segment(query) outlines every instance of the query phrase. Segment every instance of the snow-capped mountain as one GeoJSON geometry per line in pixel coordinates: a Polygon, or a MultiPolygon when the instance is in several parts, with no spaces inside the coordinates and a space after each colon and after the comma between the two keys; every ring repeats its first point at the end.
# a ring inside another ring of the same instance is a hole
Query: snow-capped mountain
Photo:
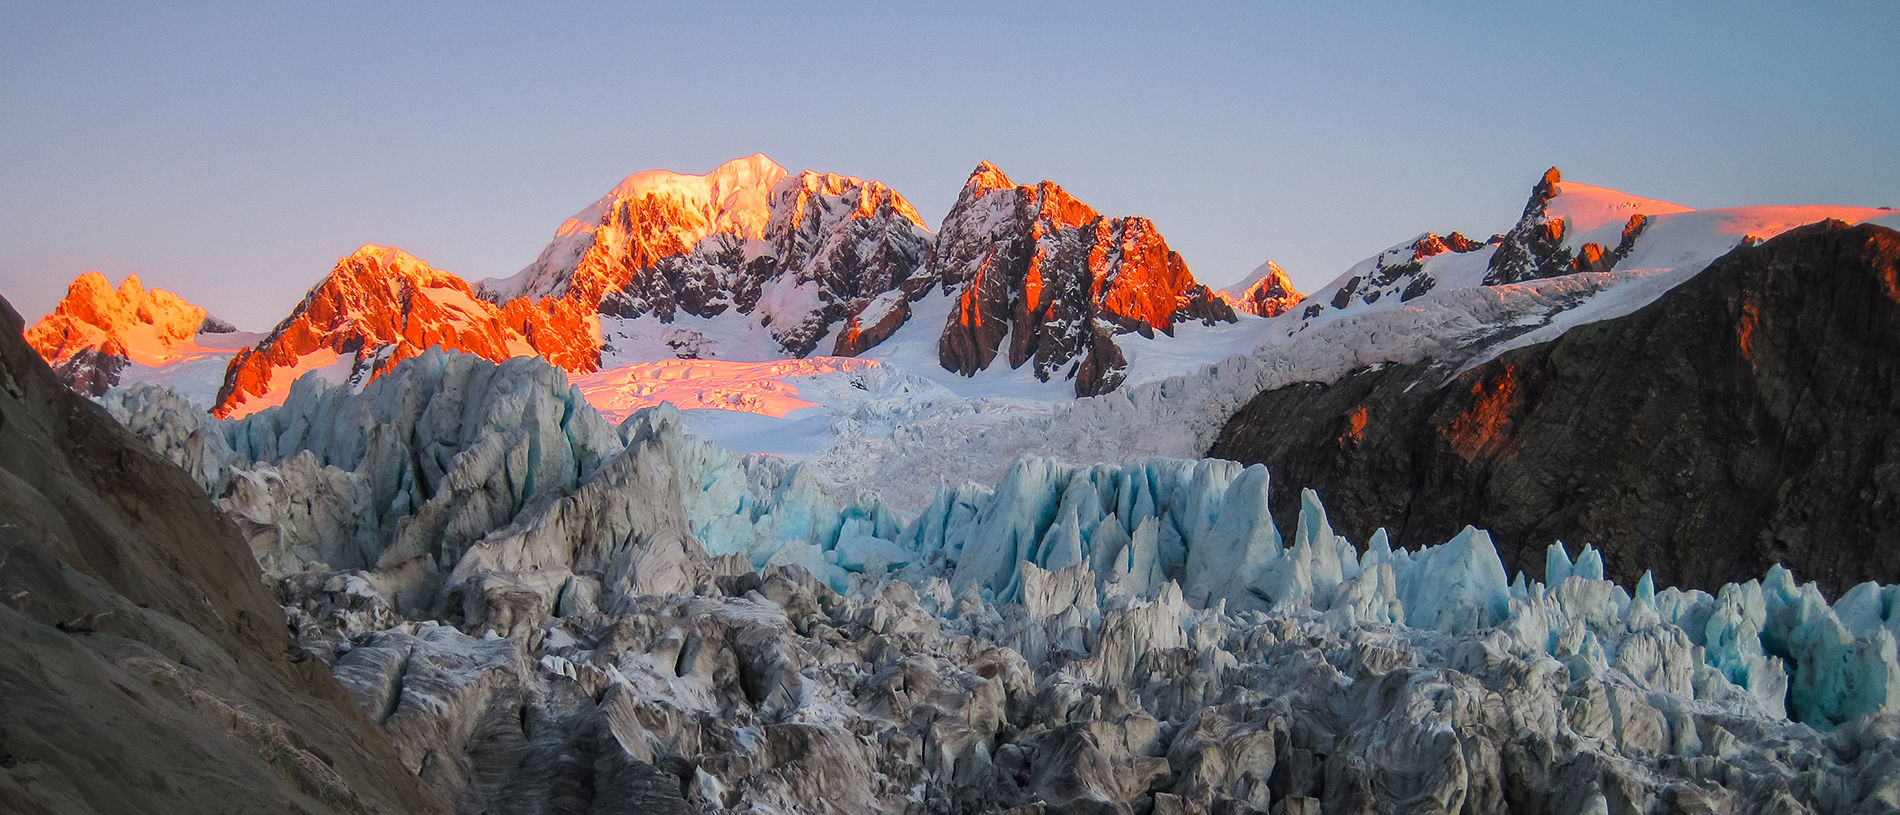
{"type": "MultiPolygon", "coordinates": [[[[1236,320],[1233,308],[1200,285],[1145,218],[1105,219],[1052,183],[1019,187],[987,163],[972,175],[941,239],[933,237],[909,202],[879,181],[808,170],[792,174],[758,154],[698,176],[661,171],[635,174],[567,221],[535,262],[511,278],[486,280],[474,287],[397,249],[368,245],[343,259],[270,334],[247,351],[211,386],[218,415],[241,415],[280,401],[289,382],[308,371],[359,385],[433,344],[496,359],[535,354],[576,375],[687,358],[758,364],[819,354],[861,356],[900,335],[908,348],[885,356],[933,355],[941,367],[968,376],[989,366],[1007,335],[1010,369],[1025,365],[1036,382],[1075,379],[1068,391],[1087,395],[1111,390],[1131,375],[1131,358],[1144,356],[1157,333],[1170,339],[1183,319],[1209,326],[1236,320]],[[925,323],[903,331],[921,307],[925,323]]],[[[1254,295],[1271,299],[1292,296],[1282,276],[1254,295]]],[[[1232,353],[1221,345],[1204,362],[1232,353]]]]}
{"type": "Polygon", "coordinates": [[[630,176],[603,198],[564,223],[537,261],[510,279],[482,281],[477,291],[495,303],[523,298],[548,309],[559,307],[602,315],[601,366],[675,358],[715,357],[753,361],[806,356],[822,350],[849,357],[885,339],[907,315],[907,300],[929,290],[933,282],[922,275],[932,238],[912,205],[880,182],[809,170],[793,175],[761,154],[726,163],[702,177],[655,170],[630,176]]]}
{"type": "MultiPolygon", "coordinates": [[[[1757,243],[1798,226],[1832,218],[1851,223],[1874,220],[1892,225],[1900,220],[1890,208],[1824,206],[1757,206],[1702,210],[1566,180],[1552,167],[1534,187],[1519,222],[1510,231],[1478,244],[1455,231],[1443,238],[1431,232],[1394,246],[1359,263],[1327,285],[1308,295],[1295,310],[1303,326],[1381,310],[1400,309],[1413,300],[1438,288],[1492,287],[1587,273],[1617,273],[1624,276],[1666,272],[1693,274],[1721,255],[1745,243],[1757,243]]],[[[1647,291],[1648,299],[1660,295],[1666,287],[1647,291]]]]}
{"type": "Polygon", "coordinates": [[[769,217],[761,234],[750,237],[724,231],[702,240],[689,252],[663,257],[636,272],[604,296],[599,304],[606,338],[603,367],[670,358],[721,358],[748,361],[807,356],[818,351],[850,357],[888,338],[909,315],[909,301],[930,291],[935,283],[925,268],[932,237],[909,202],[880,182],[808,170],[781,180],[769,193],[769,217]]]}
{"type": "Polygon", "coordinates": [[[1304,296],[1295,289],[1288,274],[1274,261],[1268,260],[1242,280],[1217,292],[1218,296],[1238,311],[1262,317],[1275,317],[1296,305],[1304,296]]]}
{"type": "MultiPolygon", "coordinates": [[[[1885,438],[1900,426],[1899,373],[1900,315],[1889,289],[1900,257],[1900,233],[1828,220],[1736,249],[1643,307],[1532,343],[1500,331],[1511,351],[1498,352],[1475,336],[1464,349],[1352,371],[1326,384],[1294,383],[1264,391],[1227,422],[1209,454],[1271,467],[1276,474],[1322,491],[1340,509],[1333,518],[1343,533],[1362,537],[1385,527],[1397,542],[1438,539],[1472,523],[1491,531],[1512,568],[1530,568],[1552,539],[1596,543],[1611,558],[1611,575],[1629,583],[1648,570],[1667,583],[1711,588],[1782,564],[1837,596],[1871,576],[1900,572],[1892,547],[1900,532],[1874,496],[1900,494],[1900,481],[1881,464],[1894,456],[1885,438]]],[[[1557,306],[1582,299],[1573,291],[1550,301],[1557,306]]],[[[1292,511],[1292,496],[1281,495],[1277,510],[1292,511]]],[[[1614,286],[1590,299],[1618,297],[1614,286]]]]}
{"type": "Polygon", "coordinates": [[[282,401],[293,380],[312,370],[331,380],[361,385],[397,363],[438,345],[498,361],[539,351],[530,336],[545,340],[553,334],[515,323],[503,309],[477,298],[468,283],[393,247],[366,245],[340,260],[332,271],[257,346],[239,351],[227,370],[213,412],[220,416],[241,416],[282,401]]]}
{"type": "Polygon", "coordinates": [[[99,272],[89,272],[75,279],[54,311],[26,331],[27,342],[53,367],[63,383],[96,398],[112,387],[142,382],[168,385],[206,402],[216,390],[203,385],[217,375],[239,349],[257,339],[256,335],[240,332],[173,293],[160,289],[147,290],[136,275],[128,275],[115,291],[99,272]]]}
{"type": "Polygon", "coordinates": [[[533,299],[568,297],[597,301],[609,292],[623,288],[636,272],[650,267],[661,258],[688,252],[701,240],[717,233],[743,238],[760,238],[769,218],[768,193],[787,175],[787,171],[760,153],[723,164],[705,175],[687,175],[664,170],[646,171],[629,176],[608,193],[561,224],[554,238],[535,261],[511,278],[483,280],[477,288],[484,298],[497,303],[521,297],[533,299]]]}

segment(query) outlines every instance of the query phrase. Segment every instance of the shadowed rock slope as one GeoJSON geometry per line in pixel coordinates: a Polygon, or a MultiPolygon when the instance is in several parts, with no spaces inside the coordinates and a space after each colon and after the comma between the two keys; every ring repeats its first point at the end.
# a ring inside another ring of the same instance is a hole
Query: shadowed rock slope
{"type": "MultiPolygon", "coordinates": [[[[1313,486],[1324,495],[1342,532],[1359,541],[1385,525],[1399,544],[1442,540],[1468,523],[1492,530],[1508,568],[1535,573],[1551,540],[1596,544],[1606,552],[1611,577],[1627,582],[1652,568],[1659,583],[1707,588],[1750,578],[1779,562],[1836,596],[1858,581],[1900,578],[1900,233],[1873,225],[1850,227],[1836,221],[1804,227],[1724,256],[1695,278],[1629,316],[1577,327],[1553,342],[1517,349],[1451,376],[1461,359],[1363,370],[1331,385],[1303,383],[1262,393],[1230,419],[1209,455],[1269,466],[1283,484],[1313,486]]],[[[1273,497],[1273,510],[1288,518],[1299,497],[1289,489],[1273,497]]]]}
{"type": "Polygon", "coordinates": [[[0,581],[0,811],[31,813],[202,812],[215,803],[219,812],[430,812],[442,809],[400,766],[388,740],[316,660],[297,647],[241,538],[184,471],[156,456],[98,407],[63,387],[21,336],[22,320],[9,305],[0,308],[0,581]]]}

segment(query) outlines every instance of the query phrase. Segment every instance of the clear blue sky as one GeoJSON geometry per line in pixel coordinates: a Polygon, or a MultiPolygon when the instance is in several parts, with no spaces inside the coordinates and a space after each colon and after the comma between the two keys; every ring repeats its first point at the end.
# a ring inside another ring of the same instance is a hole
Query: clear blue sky
{"type": "Polygon", "coordinates": [[[1900,207],[1900,2],[1776,3],[1324,3],[1146,4],[787,3],[541,4],[333,2],[129,3],[0,0],[0,290],[30,322],[48,311],[79,272],[135,273],[251,330],[267,329],[344,254],[365,242],[397,245],[468,279],[510,274],[532,261],[559,223],[633,172],[658,168],[701,173],[727,159],[762,151],[782,164],[881,179],[912,200],[934,228],[977,161],[992,160],[1020,182],[1051,178],[1106,214],[1149,216],[1202,280],[1219,287],[1273,257],[1310,290],[1365,256],[1426,230],[1486,235],[1509,227],[1542,169],[1556,164],[1569,178],[1698,207],[1819,203],[1900,207]]]}

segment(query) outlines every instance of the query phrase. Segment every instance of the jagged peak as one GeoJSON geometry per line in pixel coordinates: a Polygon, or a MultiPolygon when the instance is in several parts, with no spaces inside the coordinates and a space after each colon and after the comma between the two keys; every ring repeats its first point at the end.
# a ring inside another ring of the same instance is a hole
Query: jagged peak
{"type": "Polygon", "coordinates": [[[966,182],[965,188],[967,192],[972,189],[983,191],[1014,188],[1018,186],[997,166],[987,161],[981,161],[966,182]]]}
{"type": "MultiPolygon", "coordinates": [[[[113,293],[114,289],[107,278],[100,271],[88,271],[75,278],[69,285],[67,297],[55,308],[67,305],[67,301],[80,301],[95,300],[113,293]]],[[[127,276],[129,281],[136,276],[127,276]]]]}
{"type": "Polygon", "coordinates": [[[1296,289],[1289,275],[1274,260],[1268,260],[1240,281],[1220,290],[1218,296],[1238,310],[1264,317],[1272,317],[1284,312],[1300,301],[1305,296],[1296,289]]]}
{"type": "Polygon", "coordinates": [[[194,329],[203,319],[205,310],[166,290],[145,288],[137,274],[128,274],[115,290],[101,272],[90,271],[78,276],[69,286],[67,295],[41,323],[61,315],[109,330],[114,330],[136,322],[159,324],[191,322],[194,329]]]}
{"type": "Polygon", "coordinates": [[[117,294],[124,300],[135,302],[147,299],[147,291],[137,274],[129,273],[121,283],[117,290],[117,294]]]}
{"type": "Polygon", "coordinates": [[[96,349],[113,356],[137,356],[146,360],[163,355],[166,349],[195,335],[206,320],[206,310],[171,292],[160,289],[147,289],[136,274],[129,274],[115,290],[98,270],[78,275],[54,310],[25,332],[28,342],[51,364],[56,364],[83,350],[96,349]]]}
{"type": "Polygon", "coordinates": [[[1550,167],[1532,189],[1518,226],[1525,227],[1547,221],[1566,221],[1565,229],[1574,232],[1589,231],[1610,223],[1623,224],[1633,215],[1641,214],[1647,216],[1692,211],[1692,208],[1666,201],[1634,195],[1610,188],[1565,181],[1558,167],[1550,167]]]}
{"type": "Polygon", "coordinates": [[[331,285],[343,274],[360,283],[378,280],[387,283],[402,281],[414,285],[436,287],[446,286],[469,291],[469,284],[457,275],[436,268],[417,257],[397,247],[366,243],[350,254],[340,258],[329,275],[313,287],[313,291],[331,285]]]}
{"type": "Polygon", "coordinates": [[[1562,178],[1560,170],[1554,166],[1547,170],[1533,188],[1519,222],[1520,228],[1527,224],[1543,220],[1550,200],[1557,195],[1562,178]]]}
{"type": "MultiPolygon", "coordinates": [[[[893,211],[928,232],[919,212],[902,195],[878,180],[865,180],[858,177],[806,169],[777,183],[772,189],[769,202],[772,223],[786,218],[793,227],[801,221],[805,201],[814,196],[837,198],[853,197],[856,210],[851,217],[872,217],[879,207],[887,202],[893,211]]],[[[775,228],[768,225],[768,232],[775,228]]]]}
{"type": "Polygon", "coordinates": [[[1284,270],[1277,262],[1269,259],[1241,280],[1220,290],[1221,293],[1238,296],[1264,282],[1285,281],[1290,285],[1290,278],[1284,270]]]}
{"type": "MultiPolygon", "coordinates": [[[[982,161],[966,182],[962,195],[963,201],[973,201],[1001,191],[1015,191],[1030,198],[1041,216],[1063,227],[1081,226],[1100,217],[1099,212],[1069,193],[1054,181],[1044,179],[1033,185],[1016,184],[999,168],[987,161],[982,161]]],[[[1131,216],[1127,221],[1145,220],[1131,216]]]]}

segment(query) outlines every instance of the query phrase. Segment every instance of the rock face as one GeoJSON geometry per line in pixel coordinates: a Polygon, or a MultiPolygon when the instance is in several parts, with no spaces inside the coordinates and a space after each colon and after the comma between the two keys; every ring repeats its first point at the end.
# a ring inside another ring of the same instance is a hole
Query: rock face
{"type": "Polygon", "coordinates": [[[968,376],[987,368],[1003,353],[1012,369],[1033,361],[1035,375],[1044,382],[1058,374],[1075,380],[1077,395],[1095,395],[1113,390],[1122,380],[1125,361],[1112,336],[1118,333],[1161,331],[1171,335],[1176,321],[1234,321],[1233,309],[1192,277],[1179,255],[1171,251],[1150,221],[1137,217],[1108,219],[1046,180],[1033,187],[1016,185],[999,169],[985,161],[972,174],[942,226],[931,261],[932,273],[957,300],[940,338],[938,355],[944,368],[968,376]]]}
{"type": "Polygon", "coordinates": [[[97,406],[68,391],[21,338],[22,323],[10,306],[0,307],[0,548],[0,786],[0,808],[12,812],[201,812],[211,805],[230,812],[442,812],[416,779],[398,769],[391,743],[318,662],[302,652],[285,630],[285,620],[238,535],[186,473],[155,455],[97,406]]]}
{"type": "Polygon", "coordinates": [[[165,290],[146,290],[136,275],[128,275],[115,291],[101,273],[91,271],[74,280],[66,296],[51,313],[26,331],[27,342],[54,370],[60,380],[81,393],[96,397],[120,383],[120,375],[135,356],[147,364],[170,348],[189,341],[200,332],[230,332],[231,326],[208,316],[204,310],[165,290]]]}
{"type": "Polygon", "coordinates": [[[1305,297],[1295,289],[1290,277],[1273,261],[1269,260],[1240,282],[1218,292],[1220,298],[1236,310],[1262,317],[1274,317],[1289,310],[1305,297]]]}
{"type": "MultiPolygon", "coordinates": [[[[1262,393],[1231,419],[1210,454],[1270,466],[1284,481],[1318,488],[1340,511],[1341,529],[1357,537],[1385,525],[1401,541],[1435,540],[1470,521],[1494,532],[1511,569],[1532,569],[1551,540],[1595,543],[1606,551],[1611,575],[1626,582],[1649,568],[1664,582],[1707,588],[1747,578],[1778,562],[1818,582],[1833,597],[1863,579],[1900,580],[1900,484],[1891,429],[1900,425],[1900,300],[1896,300],[1900,234],[1880,227],[1833,222],[1793,230],[1758,246],[1739,248],[1645,308],[1625,317],[1572,328],[1555,341],[1514,350],[1456,374],[1430,362],[1361,371],[1330,385],[1298,384],[1262,393]]],[[[1283,513],[1295,499],[1283,493],[1273,500],[1283,513]]]]}

